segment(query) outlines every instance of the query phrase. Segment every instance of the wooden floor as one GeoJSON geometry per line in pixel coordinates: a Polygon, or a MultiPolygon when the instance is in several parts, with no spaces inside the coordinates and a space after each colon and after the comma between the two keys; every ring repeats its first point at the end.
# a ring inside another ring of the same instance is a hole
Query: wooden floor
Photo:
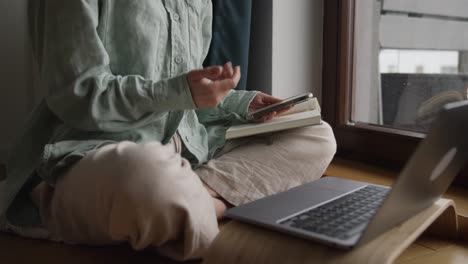
{"type": "MultiPolygon", "coordinates": [[[[175,262],[158,256],[153,252],[134,252],[126,246],[93,247],[73,246],[49,242],[21,238],[0,233],[0,263],[14,264],[31,263],[46,263],[51,264],[72,263],[88,263],[92,264],[105,263],[119,264],[124,263],[153,263],[170,264],[175,262]]],[[[415,243],[398,259],[397,263],[413,264],[448,263],[454,264],[468,263],[468,243],[461,240],[453,241],[423,236],[415,243]]],[[[385,185],[391,185],[398,173],[357,162],[335,159],[327,170],[326,174],[340,177],[385,185]]],[[[468,223],[466,216],[468,216],[468,191],[462,188],[451,188],[444,197],[453,199],[456,203],[462,228],[467,230],[462,232],[468,238],[468,223]]],[[[199,263],[195,261],[190,263],[199,263]]]]}

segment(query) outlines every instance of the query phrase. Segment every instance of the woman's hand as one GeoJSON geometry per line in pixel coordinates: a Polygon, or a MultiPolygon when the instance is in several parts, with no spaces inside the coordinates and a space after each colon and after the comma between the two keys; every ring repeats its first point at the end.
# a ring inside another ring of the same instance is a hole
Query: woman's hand
{"type": "MultiPolygon", "coordinates": [[[[253,112],[259,109],[275,103],[281,102],[283,100],[264,93],[259,92],[261,93],[258,93],[249,106],[248,113],[253,112]]],[[[255,122],[264,122],[273,118],[279,114],[280,114],[287,111],[293,107],[294,106],[289,106],[284,108],[266,115],[259,119],[253,120],[255,122]]]]}
{"type": "Polygon", "coordinates": [[[190,88],[193,100],[198,108],[215,108],[221,102],[231,89],[233,89],[238,85],[241,75],[239,65],[233,68],[232,64],[229,62],[222,66],[214,66],[192,71],[187,74],[187,78],[190,88]]]}

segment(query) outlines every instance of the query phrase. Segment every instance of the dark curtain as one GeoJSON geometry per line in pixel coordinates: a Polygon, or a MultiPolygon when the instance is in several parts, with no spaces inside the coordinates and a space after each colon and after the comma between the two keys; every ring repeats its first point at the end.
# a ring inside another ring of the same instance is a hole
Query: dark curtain
{"type": "Polygon", "coordinates": [[[230,60],[235,65],[240,65],[242,77],[237,88],[239,90],[246,90],[250,41],[251,16],[252,6],[252,0],[212,0],[213,6],[213,36],[212,41],[208,55],[203,66],[222,65],[230,60]]]}

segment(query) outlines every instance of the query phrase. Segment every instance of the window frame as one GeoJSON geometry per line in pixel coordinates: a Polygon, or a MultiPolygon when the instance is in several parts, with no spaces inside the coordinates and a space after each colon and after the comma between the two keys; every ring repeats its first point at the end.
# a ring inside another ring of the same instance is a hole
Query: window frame
{"type": "MultiPolygon", "coordinates": [[[[326,0],[324,4],[323,54],[323,69],[322,76],[323,80],[322,93],[322,118],[331,125],[334,131],[338,146],[338,156],[345,158],[358,160],[396,169],[401,169],[407,161],[425,134],[357,122],[350,122],[353,78],[354,34],[354,22],[355,0],[326,0]]],[[[465,167],[455,181],[456,184],[468,186],[468,166],[465,167]]]]}

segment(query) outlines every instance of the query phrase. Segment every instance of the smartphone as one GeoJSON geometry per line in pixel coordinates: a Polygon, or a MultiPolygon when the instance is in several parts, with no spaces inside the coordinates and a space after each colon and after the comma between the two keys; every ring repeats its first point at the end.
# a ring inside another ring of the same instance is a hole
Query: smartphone
{"type": "Polygon", "coordinates": [[[247,115],[247,120],[254,120],[258,119],[275,111],[277,111],[289,106],[304,102],[314,97],[312,93],[305,93],[307,94],[303,94],[284,99],[283,101],[273,104],[266,106],[248,114],[247,115]]]}

